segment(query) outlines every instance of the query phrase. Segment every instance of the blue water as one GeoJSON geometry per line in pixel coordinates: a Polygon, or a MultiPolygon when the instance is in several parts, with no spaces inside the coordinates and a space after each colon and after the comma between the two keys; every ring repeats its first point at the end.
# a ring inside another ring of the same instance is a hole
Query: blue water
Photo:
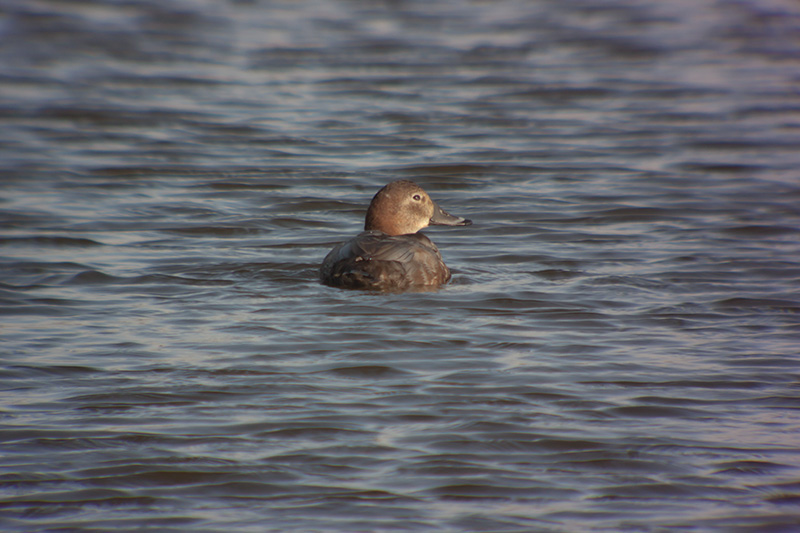
{"type": "Polygon", "coordinates": [[[790,1],[437,2],[73,1],[18,0],[0,7],[0,528],[4,531],[504,531],[788,532],[800,529],[800,43],[800,6],[790,1]],[[399,294],[346,291],[319,285],[317,270],[328,249],[360,231],[368,201],[385,182],[415,179],[448,211],[474,220],[472,227],[427,229],[454,275],[439,291],[399,294]]]}

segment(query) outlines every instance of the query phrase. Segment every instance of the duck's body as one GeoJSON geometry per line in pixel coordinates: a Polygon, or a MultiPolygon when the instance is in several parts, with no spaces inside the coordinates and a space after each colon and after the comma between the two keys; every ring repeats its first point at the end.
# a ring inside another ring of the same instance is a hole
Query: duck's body
{"type": "Polygon", "coordinates": [[[390,183],[377,193],[370,204],[366,218],[365,231],[354,238],[335,247],[324,259],[320,272],[320,278],[324,284],[343,288],[385,291],[401,291],[417,288],[435,287],[447,282],[451,275],[438,249],[430,239],[417,231],[432,224],[447,225],[469,225],[472,221],[450,215],[437,206],[424,191],[413,182],[401,180],[390,183]]]}
{"type": "Polygon", "coordinates": [[[393,236],[374,230],[365,232],[350,240],[335,247],[324,260],[321,271],[321,278],[324,283],[333,286],[347,288],[373,290],[405,290],[417,286],[433,286],[445,283],[450,279],[450,271],[443,261],[440,252],[429,238],[420,233],[393,236]]]}

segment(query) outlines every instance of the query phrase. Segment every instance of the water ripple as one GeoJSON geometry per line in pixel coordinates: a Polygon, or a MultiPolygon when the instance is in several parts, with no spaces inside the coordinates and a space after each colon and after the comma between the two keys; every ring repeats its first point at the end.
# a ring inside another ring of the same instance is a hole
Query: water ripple
{"type": "Polygon", "coordinates": [[[518,2],[254,2],[168,4],[138,0],[119,5],[11,1],[4,9],[0,72],[5,97],[0,104],[0,302],[2,438],[0,497],[2,530],[317,531],[616,531],[621,530],[794,531],[798,498],[798,368],[800,249],[797,68],[799,11],[787,2],[518,2]],[[454,273],[450,284],[432,291],[390,295],[338,290],[318,284],[318,264],[332,246],[363,228],[364,208],[380,185],[397,178],[418,180],[445,208],[475,221],[468,229],[426,229],[454,273]]]}

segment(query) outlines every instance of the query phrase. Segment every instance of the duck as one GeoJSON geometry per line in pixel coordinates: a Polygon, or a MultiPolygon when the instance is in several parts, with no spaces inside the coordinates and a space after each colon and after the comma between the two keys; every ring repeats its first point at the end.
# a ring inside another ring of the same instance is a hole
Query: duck
{"type": "Polygon", "coordinates": [[[447,283],[451,277],[450,269],[446,266],[436,245],[425,235],[418,231],[432,225],[463,226],[472,225],[471,220],[446,213],[415,181],[397,180],[389,183],[379,190],[370,202],[365,219],[364,231],[355,237],[334,247],[323,260],[320,270],[320,279],[323,284],[337,288],[390,292],[431,289],[447,283]]]}

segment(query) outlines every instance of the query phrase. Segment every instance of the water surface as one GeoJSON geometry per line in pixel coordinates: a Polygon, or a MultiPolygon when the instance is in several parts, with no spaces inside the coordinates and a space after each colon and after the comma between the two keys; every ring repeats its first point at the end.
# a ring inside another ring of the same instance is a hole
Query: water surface
{"type": "Polygon", "coordinates": [[[686,531],[789,532],[800,527],[800,40],[800,7],[789,1],[456,2],[74,1],[8,1],[0,11],[0,269],[0,415],[0,525],[4,531],[686,531]],[[433,293],[381,294],[325,288],[316,280],[319,263],[333,245],[360,231],[368,199],[387,181],[415,179],[449,212],[474,220],[473,227],[427,229],[453,271],[452,283],[433,293]]]}

